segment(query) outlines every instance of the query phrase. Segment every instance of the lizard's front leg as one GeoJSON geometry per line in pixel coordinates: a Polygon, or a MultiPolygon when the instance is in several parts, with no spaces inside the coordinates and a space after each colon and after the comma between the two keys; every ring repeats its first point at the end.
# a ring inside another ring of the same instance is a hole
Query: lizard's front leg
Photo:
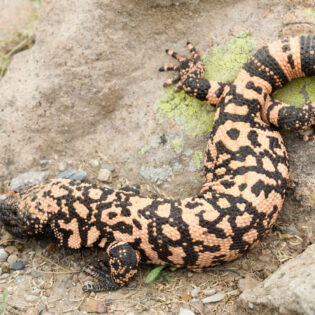
{"type": "Polygon", "coordinates": [[[109,256],[109,267],[106,266],[100,263],[97,264],[97,266],[89,265],[83,268],[84,272],[92,276],[101,282],[97,284],[87,284],[82,287],[83,291],[92,291],[96,292],[101,291],[115,290],[120,288],[126,285],[134,276],[137,272],[137,269],[139,261],[139,257],[135,250],[127,243],[123,242],[119,242],[115,241],[107,248],[107,253],[109,256]]]}
{"type": "Polygon", "coordinates": [[[208,80],[204,78],[204,66],[194,46],[188,41],[187,46],[191,54],[191,59],[186,58],[181,56],[175,52],[171,50],[167,49],[166,53],[176,59],[180,63],[177,65],[171,65],[159,68],[159,71],[176,71],[179,73],[175,78],[167,80],[164,84],[164,88],[172,84],[177,83],[174,90],[177,91],[184,89],[187,94],[209,104],[217,105],[218,106],[220,102],[223,95],[224,89],[228,84],[214,81],[208,80]]]}

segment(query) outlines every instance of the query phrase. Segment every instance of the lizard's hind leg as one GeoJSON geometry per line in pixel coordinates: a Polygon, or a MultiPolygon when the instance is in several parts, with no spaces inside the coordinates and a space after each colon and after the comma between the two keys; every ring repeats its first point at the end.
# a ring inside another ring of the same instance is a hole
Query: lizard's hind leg
{"type": "Polygon", "coordinates": [[[289,130],[294,130],[298,132],[301,138],[305,141],[307,141],[315,138],[315,103],[309,103],[305,104],[302,108],[298,108],[294,106],[291,106],[276,100],[269,98],[263,108],[262,117],[265,122],[270,123],[278,127],[283,128],[289,130]]]}

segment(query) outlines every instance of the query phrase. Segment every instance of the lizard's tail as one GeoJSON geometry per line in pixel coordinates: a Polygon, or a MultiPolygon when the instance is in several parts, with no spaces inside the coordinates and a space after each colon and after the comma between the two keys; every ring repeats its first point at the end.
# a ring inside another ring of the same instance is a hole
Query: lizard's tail
{"type": "Polygon", "coordinates": [[[257,77],[265,81],[269,93],[272,93],[279,89],[291,80],[295,78],[307,76],[315,76],[315,36],[310,35],[308,36],[304,36],[281,40],[272,43],[259,49],[244,66],[244,70],[252,77],[253,76],[257,77]]]}

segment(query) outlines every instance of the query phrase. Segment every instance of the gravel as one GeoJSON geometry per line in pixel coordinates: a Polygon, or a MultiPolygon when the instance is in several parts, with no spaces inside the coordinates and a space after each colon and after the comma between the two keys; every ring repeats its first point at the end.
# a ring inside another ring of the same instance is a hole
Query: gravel
{"type": "Polygon", "coordinates": [[[203,304],[210,303],[218,302],[224,299],[224,295],[222,293],[219,293],[215,294],[211,296],[207,297],[203,299],[202,298],[202,302],[205,303],[203,304]]]}
{"type": "Polygon", "coordinates": [[[69,169],[71,170],[67,170],[57,175],[57,178],[61,178],[73,180],[84,181],[87,177],[88,176],[87,172],[83,171],[73,170],[75,169],[69,169]]]}
{"type": "Polygon", "coordinates": [[[4,248],[0,248],[0,262],[5,262],[9,256],[9,255],[5,250],[4,248]]]}
{"type": "Polygon", "coordinates": [[[46,180],[49,175],[49,171],[42,172],[30,171],[29,172],[23,173],[12,179],[10,185],[10,190],[12,190],[18,192],[25,190],[25,189],[30,187],[41,183],[45,180],[46,180]]]}

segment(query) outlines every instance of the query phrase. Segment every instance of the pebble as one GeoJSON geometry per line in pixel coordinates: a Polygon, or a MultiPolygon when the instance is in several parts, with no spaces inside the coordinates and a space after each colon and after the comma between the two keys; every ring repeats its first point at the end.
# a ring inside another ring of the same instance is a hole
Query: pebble
{"type": "Polygon", "coordinates": [[[38,287],[32,287],[31,292],[33,295],[39,295],[41,291],[38,287]]]}
{"type": "Polygon", "coordinates": [[[192,295],[191,297],[190,293],[186,292],[184,292],[180,294],[181,298],[185,301],[187,301],[191,300],[192,295]]]}
{"type": "Polygon", "coordinates": [[[218,293],[211,296],[207,296],[209,297],[202,299],[203,304],[210,303],[218,302],[224,299],[224,295],[222,293],[218,293]]]}
{"type": "Polygon", "coordinates": [[[24,282],[25,279],[23,278],[25,277],[19,276],[15,279],[15,283],[19,283],[24,282]]]}
{"type": "Polygon", "coordinates": [[[0,262],[5,262],[9,256],[9,255],[4,248],[0,248],[0,262]]]}
{"type": "Polygon", "coordinates": [[[83,171],[73,170],[75,169],[69,169],[71,170],[67,170],[57,175],[57,178],[61,178],[73,180],[84,181],[87,177],[88,176],[87,172],[83,171]]]}
{"type": "Polygon", "coordinates": [[[11,270],[23,270],[25,268],[26,264],[24,261],[18,260],[16,261],[12,264],[10,266],[11,270]]]}
{"type": "Polygon", "coordinates": [[[106,163],[102,163],[101,166],[102,169],[106,169],[110,171],[111,172],[113,172],[115,169],[115,167],[111,164],[106,163]]]}
{"type": "Polygon", "coordinates": [[[158,148],[161,142],[161,137],[158,135],[152,135],[149,139],[149,147],[154,149],[158,148]]]}
{"type": "Polygon", "coordinates": [[[47,307],[44,303],[40,303],[37,307],[37,311],[39,315],[42,315],[44,311],[45,313],[47,309],[47,307]]]}
{"type": "Polygon", "coordinates": [[[111,306],[113,303],[113,299],[106,299],[105,302],[106,307],[107,306],[111,306]]]}
{"type": "Polygon", "coordinates": [[[250,302],[249,301],[248,306],[250,309],[254,309],[254,305],[250,302]]]}
{"type": "Polygon", "coordinates": [[[3,273],[0,277],[1,280],[6,279],[11,275],[8,273],[3,273]]]}
{"type": "Polygon", "coordinates": [[[0,194],[0,201],[2,201],[6,199],[8,197],[4,194],[0,194]]]}
{"type": "Polygon", "coordinates": [[[14,246],[7,246],[5,249],[5,251],[11,255],[12,253],[18,251],[18,249],[14,246]]]}
{"type": "Polygon", "coordinates": [[[200,287],[197,287],[192,290],[191,291],[191,295],[192,297],[196,297],[200,292],[200,287]]]}
{"type": "Polygon", "coordinates": [[[48,177],[49,173],[49,171],[41,172],[32,171],[24,173],[23,173],[12,179],[9,188],[14,191],[19,192],[27,188],[41,183],[48,177]]]}
{"type": "Polygon", "coordinates": [[[258,281],[254,279],[247,275],[245,278],[239,280],[237,285],[239,290],[242,292],[245,290],[250,289],[252,289],[258,285],[259,283],[258,281]]]}
{"type": "Polygon", "coordinates": [[[24,298],[26,302],[31,302],[29,303],[37,301],[39,297],[34,295],[26,294],[25,293],[24,298]]]}
{"type": "Polygon", "coordinates": [[[99,181],[106,182],[110,183],[112,180],[112,173],[108,170],[104,168],[100,169],[100,170],[98,174],[98,177],[97,178],[99,181]]]}
{"type": "Polygon", "coordinates": [[[61,172],[64,172],[65,171],[67,166],[65,162],[60,162],[58,166],[58,170],[61,172]]]}
{"type": "Polygon", "coordinates": [[[202,292],[207,296],[211,296],[215,294],[216,292],[216,290],[214,289],[207,289],[202,292]]]}
{"type": "Polygon", "coordinates": [[[178,315],[194,315],[196,314],[192,311],[188,309],[181,307],[178,315]]]}
{"type": "Polygon", "coordinates": [[[97,168],[98,168],[100,164],[98,160],[97,159],[93,159],[89,161],[89,163],[92,167],[97,168]]]}
{"type": "Polygon", "coordinates": [[[12,265],[14,263],[18,260],[18,256],[16,254],[12,254],[8,257],[7,262],[10,264],[8,265],[12,265]]]}
{"type": "Polygon", "coordinates": [[[101,301],[95,300],[88,300],[86,304],[86,311],[89,313],[105,313],[107,310],[105,306],[101,301]]]}

